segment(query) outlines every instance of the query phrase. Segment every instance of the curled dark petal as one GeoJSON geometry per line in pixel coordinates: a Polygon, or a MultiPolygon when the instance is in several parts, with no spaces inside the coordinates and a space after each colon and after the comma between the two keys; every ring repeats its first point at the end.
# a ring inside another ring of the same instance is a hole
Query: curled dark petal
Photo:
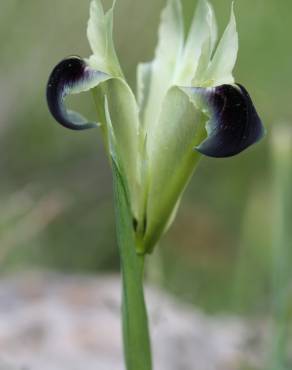
{"type": "Polygon", "coordinates": [[[193,88],[195,93],[199,95],[202,99],[202,103],[206,108],[207,112],[210,116],[210,120],[207,124],[207,138],[195,149],[206,156],[215,157],[229,157],[237,154],[244,150],[261,139],[265,132],[264,128],[251,99],[245,88],[239,84],[234,85],[223,85],[211,88],[193,88]]]}
{"type": "Polygon", "coordinates": [[[73,56],[63,60],[58,64],[56,65],[51,74],[48,81],[46,94],[47,96],[47,101],[49,109],[54,118],[62,125],[73,130],[80,130],[92,128],[98,126],[98,124],[94,122],[88,122],[81,114],[66,109],[64,102],[66,96],[77,91],[85,91],[97,85],[100,81],[106,79],[102,77],[107,75],[99,71],[96,71],[89,67],[85,61],[78,57],[73,56]]]}

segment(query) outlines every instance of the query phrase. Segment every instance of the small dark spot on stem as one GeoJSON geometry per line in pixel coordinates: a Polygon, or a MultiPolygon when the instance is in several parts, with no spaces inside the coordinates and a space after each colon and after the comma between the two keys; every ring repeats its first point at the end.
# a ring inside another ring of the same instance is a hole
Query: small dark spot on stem
{"type": "Polygon", "coordinates": [[[147,225],[147,220],[146,215],[143,220],[143,233],[147,232],[146,231],[147,225]]]}
{"type": "Polygon", "coordinates": [[[137,219],[135,218],[133,218],[132,223],[133,221],[133,226],[135,233],[137,231],[138,223],[137,219]]]}
{"type": "Polygon", "coordinates": [[[147,221],[146,217],[144,217],[142,222],[140,222],[134,217],[133,216],[132,222],[133,228],[135,233],[141,236],[143,236],[145,234],[147,225],[147,221]]]}

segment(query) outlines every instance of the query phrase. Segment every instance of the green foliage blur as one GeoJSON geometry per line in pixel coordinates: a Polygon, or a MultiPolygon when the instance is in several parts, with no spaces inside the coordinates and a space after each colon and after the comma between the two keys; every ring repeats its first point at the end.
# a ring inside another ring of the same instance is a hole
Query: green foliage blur
{"type": "MultiPolygon", "coordinates": [[[[72,132],[61,127],[49,116],[45,98],[45,89],[48,76],[55,64],[64,57],[73,54],[88,56],[90,52],[86,37],[86,25],[90,1],[68,0],[35,1],[0,0],[0,174],[0,272],[5,273],[26,269],[55,269],[64,272],[96,273],[103,271],[119,271],[118,251],[116,246],[112,192],[111,175],[98,130],[82,132],[72,132]]],[[[187,301],[197,304],[209,311],[230,311],[248,314],[266,311],[271,304],[273,259],[273,234],[279,220],[275,217],[274,177],[277,172],[272,158],[271,135],[283,123],[292,124],[291,93],[292,80],[291,25],[292,4],[291,0],[236,0],[235,6],[240,42],[239,56],[235,73],[237,81],[247,87],[268,131],[266,138],[256,146],[236,157],[222,160],[203,158],[187,190],[175,223],[149,260],[147,268],[148,278],[187,301]]],[[[115,37],[118,54],[131,85],[135,86],[136,63],[150,60],[153,54],[161,8],[165,5],[163,0],[117,0],[115,19],[115,37]]],[[[229,18],[231,0],[210,0],[215,8],[221,33],[229,18]]],[[[93,118],[95,114],[91,94],[71,98],[71,105],[93,118]]],[[[187,28],[196,4],[195,0],[183,0],[187,28]]],[[[291,206],[291,197],[287,191],[286,205],[291,206]]]]}

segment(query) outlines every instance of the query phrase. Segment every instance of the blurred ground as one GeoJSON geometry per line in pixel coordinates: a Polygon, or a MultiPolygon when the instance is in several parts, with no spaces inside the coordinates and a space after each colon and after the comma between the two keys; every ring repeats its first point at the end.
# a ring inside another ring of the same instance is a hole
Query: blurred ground
{"type": "MultiPolygon", "coordinates": [[[[118,276],[85,277],[81,276],[66,276],[47,274],[29,274],[3,279],[0,284],[0,370],[9,370],[9,366],[16,370],[123,370],[120,331],[120,284],[118,276]]],[[[263,330],[264,322],[254,322],[226,316],[207,316],[200,311],[179,302],[172,297],[156,289],[148,287],[147,294],[152,332],[155,369],[163,370],[238,370],[243,368],[258,369],[263,362],[263,334],[267,331],[267,327],[263,330]]]]}

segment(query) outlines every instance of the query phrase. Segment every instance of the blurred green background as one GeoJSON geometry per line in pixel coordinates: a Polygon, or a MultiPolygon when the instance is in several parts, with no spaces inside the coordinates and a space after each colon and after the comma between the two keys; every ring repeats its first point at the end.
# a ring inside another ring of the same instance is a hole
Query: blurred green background
{"type": "MultiPolygon", "coordinates": [[[[48,76],[54,65],[65,56],[72,54],[88,56],[90,52],[86,37],[86,29],[89,1],[71,0],[36,1],[0,0],[0,150],[0,269],[3,274],[25,269],[40,268],[87,273],[119,270],[119,262],[116,245],[110,171],[98,131],[72,132],[61,127],[49,116],[45,99],[45,89],[48,76]]],[[[275,247],[275,234],[286,249],[284,261],[290,261],[289,248],[289,224],[291,213],[291,198],[288,184],[291,178],[292,149],[281,152],[281,138],[272,146],[272,137],[284,123],[289,125],[292,121],[291,94],[292,79],[291,26],[292,2],[288,0],[236,0],[235,5],[240,41],[239,55],[235,72],[236,80],[247,87],[268,130],[266,138],[258,145],[234,158],[221,160],[204,158],[187,190],[175,223],[163,240],[147,267],[148,278],[183,299],[200,306],[210,312],[236,312],[251,314],[270,311],[274,295],[275,255],[283,255],[275,247]],[[278,150],[286,158],[283,172],[278,167],[278,150]]],[[[115,15],[115,37],[118,54],[131,85],[135,86],[136,63],[151,59],[156,41],[158,22],[164,0],[118,0],[115,15]]],[[[224,29],[230,14],[230,0],[210,0],[215,7],[220,31],[224,29]]],[[[70,100],[73,106],[91,117],[95,115],[91,95],[84,95],[70,100]]],[[[196,4],[195,0],[182,0],[187,28],[196,4]]],[[[111,2],[105,1],[106,8],[111,2]]]]}

